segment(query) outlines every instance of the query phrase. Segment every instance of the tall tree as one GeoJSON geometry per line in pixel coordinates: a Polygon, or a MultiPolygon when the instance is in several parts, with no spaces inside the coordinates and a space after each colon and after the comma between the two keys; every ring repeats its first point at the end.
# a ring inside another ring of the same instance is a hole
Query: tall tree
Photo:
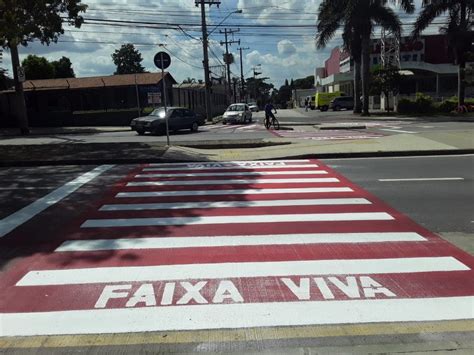
{"type": "Polygon", "coordinates": [[[115,51],[112,55],[113,62],[117,67],[115,74],[127,74],[144,73],[144,67],[140,64],[143,60],[140,52],[135,48],[133,44],[123,44],[120,49],[115,51]]]}
{"type": "MultiPolygon", "coordinates": [[[[319,8],[317,27],[317,34],[316,43],[318,48],[324,48],[334,36],[337,30],[343,26],[343,34],[344,48],[349,51],[354,59],[354,86],[355,96],[358,96],[357,90],[358,85],[359,67],[361,71],[363,102],[363,114],[368,116],[369,79],[370,81],[370,41],[374,26],[379,25],[399,35],[401,31],[401,24],[399,18],[391,8],[387,6],[389,2],[399,2],[401,7],[408,13],[412,13],[414,10],[413,0],[323,0],[319,8]]],[[[356,97],[356,107],[358,106],[356,97]]]]}
{"type": "Polygon", "coordinates": [[[63,56],[63,57],[56,61],[51,62],[54,68],[54,72],[55,78],[74,78],[75,76],[74,69],[73,71],[71,60],[67,57],[63,56]]]}
{"type": "Polygon", "coordinates": [[[15,83],[15,88],[17,95],[18,118],[21,134],[29,134],[27,114],[22,84],[18,81],[18,74],[17,70],[19,65],[18,45],[25,45],[34,40],[38,40],[43,44],[56,43],[60,35],[64,33],[63,24],[66,23],[72,26],[79,27],[83,24],[83,18],[80,14],[86,11],[87,5],[81,3],[81,0],[0,0],[0,46],[10,49],[12,61],[13,72],[15,83]]]}
{"type": "Polygon", "coordinates": [[[6,69],[2,68],[0,68],[0,90],[6,90],[12,87],[13,85],[13,79],[10,78],[6,69]]]}
{"type": "Polygon", "coordinates": [[[22,65],[25,71],[25,75],[27,80],[50,79],[55,78],[55,69],[53,65],[45,58],[30,54],[22,61],[22,65]]]}
{"type": "Polygon", "coordinates": [[[474,40],[474,34],[473,30],[474,22],[474,0],[423,0],[423,9],[419,14],[414,26],[412,34],[415,37],[419,36],[433,21],[437,17],[442,15],[448,12],[448,24],[440,29],[442,33],[445,33],[448,37],[450,45],[453,50],[455,61],[458,66],[458,105],[462,107],[465,103],[465,76],[467,56],[468,52],[472,49],[472,43],[474,40]]]}

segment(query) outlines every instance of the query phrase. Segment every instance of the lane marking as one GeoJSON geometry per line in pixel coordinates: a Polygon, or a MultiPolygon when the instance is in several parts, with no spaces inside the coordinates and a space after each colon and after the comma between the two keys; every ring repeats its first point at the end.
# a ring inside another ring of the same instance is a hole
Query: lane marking
{"type": "Polygon", "coordinates": [[[126,267],[81,268],[77,269],[47,270],[37,270],[29,271],[15,286],[43,286],[127,282],[213,279],[290,276],[321,275],[394,274],[428,272],[463,271],[471,269],[453,257],[416,257],[414,258],[357,259],[269,262],[220,263],[126,267]]]}
{"type": "Polygon", "coordinates": [[[206,165],[199,165],[188,167],[168,167],[170,168],[162,167],[156,167],[144,168],[143,171],[178,171],[185,170],[183,171],[194,170],[226,170],[247,169],[251,170],[262,169],[277,169],[306,168],[315,168],[319,166],[316,164],[305,164],[283,165],[254,165],[250,166],[240,165],[233,165],[229,166],[224,163],[219,166],[210,164],[206,165]]]}
{"type": "Polygon", "coordinates": [[[181,225],[225,224],[262,223],[306,222],[346,221],[366,221],[389,220],[395,220],[390,214],[383,212],[365,212],[363,213],[330,213],[308,214],[253,215],[213,216],[180,217],[160,218],[135,218],[113,219],[89,219],[81,225],[81,228],[97,228],[120,227],[160,226],[181,225]]]}
{"type": "Polygon", "coordinates": [[[297,188],[275,189],[245,189],[235,190],[195,190],[173,191],[156,191],[134,192],[121,192],[116,195],[117,198],[165,197],[174,196],[189,196],[234,195],[249,195],[272,194],[317,193],[329,193],[350,192],[354,191],[348,187],[326,187],[324,188],[297,188]]]}
{"type": "Polygon", "coordinates": [[[457,158],[474,157],[474,154],[454,154],[452,155],[446,155],[426,156],[422,155],[414,156],[410,156],[388,157],[369,157],[347,158],[340,158],[322,159],[325,161],[339,161],[362,160],[377,160],[404,159],[423,159],[444,158],[444,159],[456,157],[457,158]]]}
{"type": "Polygon", "coordinates": [[[413,134],[417,134],[418,132],[409,131],[393,129],[380,129],[378,130],[393,132],[402,133],[413,134]]]}
{"type": "Polygon", "coordinates": [[[182,330],[251,328],[256,327],[314,325],[331,324],[346,324],[447,320],[473,319],[472,307],[474,296],[463,297],[407,299],[388,299],[336,301],[276,302],[264,303],[203,305],[156,307],[150,307],[123,309],[86,310],[24,313],[0,314],[0,323],[9,325],[2,330],[1,336],[23,336],[46,335],[117,333],[182,330]]]}
{"type": "Polygon", "coordinates": [[[336,178],[295,178],[293,179],[289,178],[287,179],[253,179],[249,180],[245,179],[215,180],[183,180],[161,181],[130,182],[126,185],[131,187],[136,186],[157,186],[180,185],[178,186],[187,185],[221,185],[244,184],[274,184],[297,183],[321,183],[340,182],[340,180],[336,178]]]}
{"type": "Polygon", "coordinates": [[[391,179],[378,179],[378,181],[383,182],[394,182],[413,181],[455,181],[464,180],[464,178],[460,177],[448,177],[444,178],[411,178],[391,179]]]}
{"type": "Polygon", "coordinates": [[[75,179],[68,182],[50,193],[27,206],[0,220],[0,239],[16,228],[29,220],[41,212],[55,204],[69,195],[78,189],[82,186],[113,167],[115,165],[101,165],[90,171],[81,175],[75,179]]]}
{"type": "Polygon", "coordinates": [[[255,171],[247,172],[242,172],[206,173],[191,173],[161,174],[139,174],[134,177],[136,178],[152,178],[175,177],[196,177],[219,176],[256,176],[279,175],[324,175],[329,173],[323,170],[305,170],[303,171],[277,171],[259,172],[255,171]]]}
{"type": "Polygon", "coordinates": [[[103,211],[133,211],[150,210],[173,209],[204,209],[227,208],[239,208],[262,207],[293,206],[308,206],[331,205],[367,205],[372,203],[366,199],[362,198],[339,198],[337,199],[311,199],[289,200],[272,200],[250,201],[228,201],[196,202],[158,203],[132,204],[114,204],[104,205],[98,210],[103,211]]]}
{"type": "MultiPolygon", "coordinates": [[[[211,165],[227,165],[232,164],[236,165],[245,164],[251,164],[255,166],[257,165],[272,164],[296,163],[309,163],[312,161],[308,159],[297,159],[293,160],[282,160],[260,161],[228,161],[220,163],[218,162],[213,163],[211,162],[200,162],[178,163],[151,163],[147,166],[154,167],[162,167],[163,165],[168,166],[180,166],[189,167],[211,165]]],[[[291,166],[293,165],[288,165],[291,166]]]]}
{"type": "Polygon", "coordinates": [[[296,326],[288,327],[264,327],[254,328],[250,331],[242,328],[238,329],[198,330],[191,331],[157,332],[119,334],[103,334],[99,337],[95,335],[70,335],[15,337],[6,337],[0,338],[0,348],[17,349],[24,349],[39,348],[47,344],[47,348],[63,348],[101,346],[167,344],[204,343],[204,342],[212,344],[227,343],[276,340],[333,337],[362,336],[408,334],[465,333],[474,331],[474,323],[470,320],[452,320],[450,321],[443,321],[387,323],[371,323],[352,325],[348,324],[296,326]]]}
{"type": "Polygon", "coordinates": [[[186,248],[207,247],[240,246],[275,245],[321,244],[352,243],[406,242],[416,242],[425,241],[426,239],[417,233],[411,232],[381,232],[377,233],[325,233],[303,234],[283,234],[261,235],[224,236],[206,237],[157,237],[135,238],[84,240],[73,240],[64,242],[55,252],[67,252],[117,250],[150,249],[186,248]]]}

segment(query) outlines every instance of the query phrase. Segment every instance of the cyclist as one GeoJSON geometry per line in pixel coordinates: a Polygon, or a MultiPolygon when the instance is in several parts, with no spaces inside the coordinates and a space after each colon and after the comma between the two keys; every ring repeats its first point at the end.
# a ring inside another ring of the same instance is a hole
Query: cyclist
{"type": "Polygon", "coordinates": [[[271,125],[269,124],[273,119],[274,121],[275,117],[272,111],[274,111],[275,114],[277,114],[277,111],[271,102],[269,100],[265,106],[265,121],[264,123],[266,127],[269,127],[271,125]]]}

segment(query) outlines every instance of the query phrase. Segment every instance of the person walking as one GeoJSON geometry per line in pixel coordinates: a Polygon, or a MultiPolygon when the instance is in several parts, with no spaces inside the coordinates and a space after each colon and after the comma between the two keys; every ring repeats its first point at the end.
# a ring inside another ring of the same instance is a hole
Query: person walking
{"type": "Polygon", "coordinates": [[[307,97],[305,100],[304,106],[305,104],[305,110],[307,113],[308,110],[309,102],[307,97]]]}

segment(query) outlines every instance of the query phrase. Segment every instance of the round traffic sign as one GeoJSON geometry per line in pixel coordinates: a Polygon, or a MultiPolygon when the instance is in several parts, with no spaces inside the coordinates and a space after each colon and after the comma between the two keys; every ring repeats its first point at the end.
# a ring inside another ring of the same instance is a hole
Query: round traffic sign
{"type": "Polygon", "coordinates": [[[171,58],[168,53],[164,52],[158,52],[154,57],[154,62],[156,66],[160,69],[165,69],[169,67],[171,63],[171,58]]]}

